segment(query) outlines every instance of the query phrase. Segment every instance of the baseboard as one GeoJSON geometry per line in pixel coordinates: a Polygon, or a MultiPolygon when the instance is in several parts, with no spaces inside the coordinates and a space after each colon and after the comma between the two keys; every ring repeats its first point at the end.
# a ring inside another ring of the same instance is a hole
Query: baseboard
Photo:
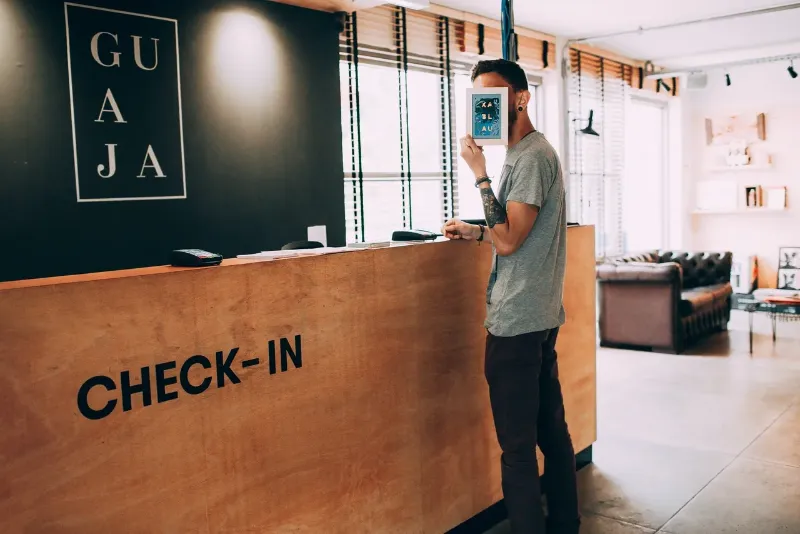
{"type": "Polygon", "coordinates": [[[498,524],[507,519],[507,511],[503,500],[501,500],[463,523],[447,532],[447,534],[483,534],[498,524]]]}
{"type": "MultiPolygon", "coordinates": [[[[501,500],[463,523],[447,532],[447,534],[483,534],[498,524],[507,519],[507,511],[503,500],[501,500]]],[[[576,470],[578,471],[592,463],[592,445],[591,445],[576,454],[576,470]]]]}
{"type": "Polygon", "coordinates": [[[579,471],[593,462],[593,445],[589,445],[588,447],[581,451],[576,454],[576,470],[579,471]]]}

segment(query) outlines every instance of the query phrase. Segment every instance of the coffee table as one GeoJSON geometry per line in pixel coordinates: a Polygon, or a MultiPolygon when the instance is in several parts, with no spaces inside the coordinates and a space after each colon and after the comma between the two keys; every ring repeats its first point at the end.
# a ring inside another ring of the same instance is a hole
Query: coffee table
{"type": "Polygon", "coordinates": [[[753,317],[755,313],[763,313],[769,315],[771,319],[773,343],[776,343],[777,331],[777,322],[784,322],[800,321],[800,304],[773,304],[761,301],[757,299],[751,294],[734,294],[732,297],[732,309],[735,309],[748,312],[749,324],[749,347],[751,355],[753,351],[753,317]]]}

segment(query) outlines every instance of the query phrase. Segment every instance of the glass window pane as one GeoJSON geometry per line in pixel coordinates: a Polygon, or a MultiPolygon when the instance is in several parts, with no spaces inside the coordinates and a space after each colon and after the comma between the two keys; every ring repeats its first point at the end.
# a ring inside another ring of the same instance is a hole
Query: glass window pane
{"type": "Polygon", "coordinates": [[[445,217],[443,199],[444,185],[442,181],[437,180],[415,181],[412,180],[411,191],[412,222],[414,229],[420,229],[438,232],[441,228],[444,222],[445,217]]]}
{"type": "Polygon", "coordinates": [[[397,69],[365,64],[359,64],[359,94],[362,152],[362,167],[364,172],[397,172],[401,169],[400,158],[400,124],[399,81],[397,69]]]}
{"type": "Polygon", "coordinates": [[[392,232],[403,228],[403,205],[402,184],[399,179],[395,181],[364,181],[364,199],[365,241],[383,241],[391,239],[392,232]]]}
{"type": "Polygon", "coordinates": [[[410,144],[410,168],[412,173],[423,172],[441,172],[443,168],[442,145],[442,109],[440,77],[436,74],[411,70],[408,73],[408,113],[410,144]]]}

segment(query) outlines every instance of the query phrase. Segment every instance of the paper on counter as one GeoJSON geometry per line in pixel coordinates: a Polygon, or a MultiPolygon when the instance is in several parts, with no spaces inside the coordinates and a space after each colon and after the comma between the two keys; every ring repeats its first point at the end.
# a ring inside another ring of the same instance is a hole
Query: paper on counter
{"type": "Polygon", "coordinates": [[[267,251],[251,254],[237,255],[237,258],[242,259],[264,259],[264,260],[298,256],[297,251],[291,250],[283,251],[282,249],[277,251],[267,251]]]}
{"type": "Polygon", "coordinates": [[[307,236],[308,241],[315,241],[320,243],[327,248],[327,233],[325,224],[320,226],[316,226],[308,227],[307,236]]]}
{"type": "Polygon", "coordinates": [[[270,260],[294,257],[324,255],[345,252],[350,252],[361,249],[355,249],[344,247],[322,247],[324,248],[288,250],[268,251],[264,251],[259,253],[251,254],[238,255],[237,258],[242,259],[251,259],[270,260]]]}

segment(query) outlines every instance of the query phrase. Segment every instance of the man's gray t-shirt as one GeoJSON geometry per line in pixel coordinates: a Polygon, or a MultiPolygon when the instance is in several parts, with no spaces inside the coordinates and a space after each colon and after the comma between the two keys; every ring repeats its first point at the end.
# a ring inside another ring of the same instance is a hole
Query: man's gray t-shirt
{"type": "Polygon", "coordinates": [[[508,150],[496,194],[501,205],[505,207],[510,200],[539,207],[539,212],[532,229],[520,248],[508,257],[493,255],[493,266],[487,290],[487,317],[485,326],[493,336],[507,337],[556,328],[564,324],[563,288],[566,259],[566,216],[565,193],[561,167],[555,150],[540,132],[532,132],[508,150]]]}

